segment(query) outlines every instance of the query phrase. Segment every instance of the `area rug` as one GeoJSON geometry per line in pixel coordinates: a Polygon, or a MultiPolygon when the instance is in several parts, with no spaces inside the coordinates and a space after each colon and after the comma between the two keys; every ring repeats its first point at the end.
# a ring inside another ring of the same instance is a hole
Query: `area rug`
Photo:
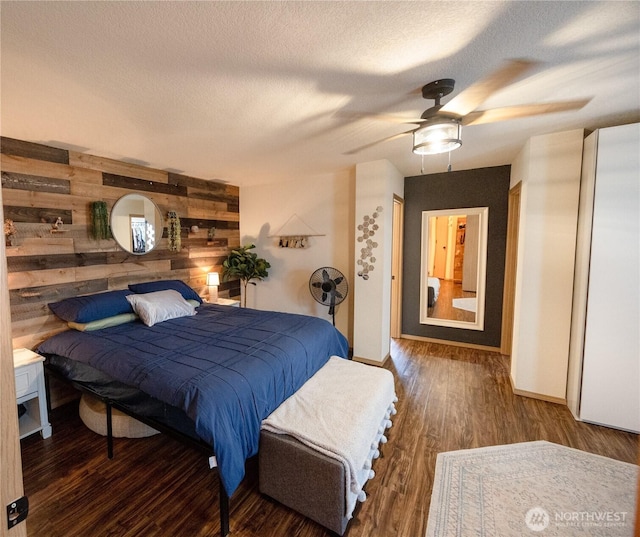
{"type": "Polygon", "coordinates": [[[442,453],[438,454],[426,536],[431,537],[465,537],[469,536],[500,537],[531,535],[566,537],[631,537],[633,533],[638,477],[638,466],[544,441],[538,441],[442,453]]]}
{"type": "Polygon", "coordinates": [[[476,308],[477,298],[452,298],[452,304],[454,308],[461,309],[471,312],[476,313],[476,308]]]}

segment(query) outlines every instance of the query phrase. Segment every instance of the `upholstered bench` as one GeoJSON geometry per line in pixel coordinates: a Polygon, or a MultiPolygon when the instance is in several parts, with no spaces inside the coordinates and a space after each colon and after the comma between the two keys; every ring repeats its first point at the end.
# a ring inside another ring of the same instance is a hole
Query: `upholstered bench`
{"type": "Polygon", "coordinates": [[[391,424],[390,418],[395,412],[395,393],[393,376],[390,371],[339,358],[334,357],[322,368],[263,422],[259,450],[259,487],[261,492],[341,535],[345,532],[357,502],[367,499],[363,488],[368,479],[374,477],[372,463],[379,455],[379,445],[387,441],[384,432],[391,424]]]}

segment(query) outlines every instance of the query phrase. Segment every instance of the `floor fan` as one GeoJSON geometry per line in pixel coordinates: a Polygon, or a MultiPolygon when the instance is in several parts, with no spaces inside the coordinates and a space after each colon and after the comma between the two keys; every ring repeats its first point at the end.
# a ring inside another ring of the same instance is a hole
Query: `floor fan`
{"type": "Polygon", "coordinates": [[[321,304],[329,306],[329,315],[332,315],[333,324],[335,327],[335,306],[341,303],[346,297],[348,293],[348,285],[345,276],[337,269],[330,267],[324,267],[318,269],[312,273],[309,282],[309,289],[314,299],[321,304]]]}

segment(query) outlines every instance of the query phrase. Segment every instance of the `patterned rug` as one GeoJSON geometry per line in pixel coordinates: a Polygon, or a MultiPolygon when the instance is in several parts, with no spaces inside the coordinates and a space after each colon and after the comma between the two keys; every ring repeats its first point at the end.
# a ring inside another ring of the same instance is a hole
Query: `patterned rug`
{"type": "Polygon", "coordinates": [[[631,537],[633,533],[638,477],[638,466],[544,441],[538,441],[442,453],[438,454],[426,536],[431,537],[465,537],[470,536],[501,537],[538,535],[544,537],[631,537]]]}

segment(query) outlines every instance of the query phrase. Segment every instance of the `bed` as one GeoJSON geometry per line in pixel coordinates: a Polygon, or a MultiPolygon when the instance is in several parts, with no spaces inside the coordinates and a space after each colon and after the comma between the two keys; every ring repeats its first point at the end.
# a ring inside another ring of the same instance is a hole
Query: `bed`
{"type": "MultiPolygon", "coordinates": [[[[195,443],[210,447],[217,463],[222,492],[229,498],[243,479],[245,460],[257,454],[261,422],[300,387],[334,355],[346,358],[348,349],[347,340],[328,321],[308,316],[198,303],[199,297],[187,286],[183,287],[173,282],[173,288],[157,290],[157,286],[76,298],[76,300],[114,302],[118,306],[90,304],[91,315],[79,316],[72,307],[72,315],[55,304],[49,306],[73,328],[55,335],[44,342],[37,349],[47,360],[47,368],[100,398],[107,403],[153,426],[160,424],[163,428],[195,443]],[[184,308],[185,313],[156,318],[156,310],[173,310],[173,301],[184,308]],[[151,313],[136,306],[152,301],[151,313]],[[106,316],[102,319],[86,320],[97,315],[106,316]]],[[[221,534],[227,534],[225,528],[223,506],[221,494],[221,534]]]]}

